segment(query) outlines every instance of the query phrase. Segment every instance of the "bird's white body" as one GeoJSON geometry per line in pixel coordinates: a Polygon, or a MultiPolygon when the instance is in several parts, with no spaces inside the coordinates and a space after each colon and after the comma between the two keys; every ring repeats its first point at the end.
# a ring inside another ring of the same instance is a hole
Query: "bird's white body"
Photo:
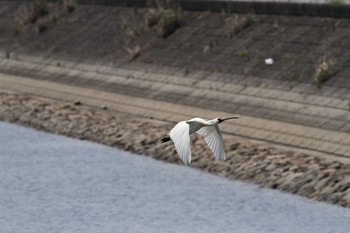
{"type": "Polygon", "coordinates": [[[189,125],[189,134],[191,134],[195,133],[200,129],[205,126],[212,126],[218,124],[218,120],[217,119],[209,120],[205,120],[201,118],[194,118],[187,121],[183,121],[189,125]]]}
{"type": "Polygon", "coordinates": [[[186,121],[181,121],[171,130],[169,135],[171,140],[174,142],[177,151],[180,157],[186,165],[190,164],[191,162],[190,134],[197,133],[203,136],[209,147],[213,152],[215,157],[220,160],[225,160],[226,158],[224,150],[224,145],[223,140],[218,124],[225,120],[230,119],[235,119],[239,117],[232,117],[224,119],[217,118],[210,120],[205,120],[201,118],[194,118],[190,120],[186,121]]]}

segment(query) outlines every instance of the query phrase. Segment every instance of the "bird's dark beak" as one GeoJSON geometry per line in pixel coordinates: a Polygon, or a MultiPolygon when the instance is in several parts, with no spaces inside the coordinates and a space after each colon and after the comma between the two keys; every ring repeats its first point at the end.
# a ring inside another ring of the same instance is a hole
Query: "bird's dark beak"
{"type": "Polygon", "coordinates": [[[221,118],[217,119],[219,120],[219,124],[220,123],[227,120],[234,119],[239,119],[239,117],[238,116],[234,116],[234,117],[225,118],[221,118]]]}

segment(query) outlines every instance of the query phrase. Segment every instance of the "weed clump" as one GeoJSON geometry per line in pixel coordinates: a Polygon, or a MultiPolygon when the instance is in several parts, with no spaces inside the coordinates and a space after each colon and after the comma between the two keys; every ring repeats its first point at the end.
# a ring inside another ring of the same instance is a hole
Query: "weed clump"
{"type": "Polygon", "coordinates": [[[139,38],[144,31],[145,30],[144,26],[140,25],[137,26],[133,28],[129,28],[129,29],[128,33],[127,33],[130,40],[130,41],[134,41],[135,39],[139,38]]]}
{"type": "Polygon", "coordinates": [[[48,14],[49,12],[49,7],[47,1],[48,0],[36,0],[34,3],[30,13],[28,17],[28,23],[32,23],[32,24],[36,22],[39,18],[48,14]]]}
{"type": "Polygon", "coordinates": [[[159,37],[164,38],[168,37],[172,34],[179,28],[183,25],[184,17],[184,16],[183,12],[181,8],[168,2],[164,5],[159,4],[161,3],[157,3],[157,7],[155,8],[149,9],[145,16],[146,25],[149,27],[153,27],[153,26],[157,25],[157,33],[159,37]]]}
{"type": "Polygon", "coordinates": [[[39,33],[43,32],[49,28],[50,24],[57,22],[62,12],[59,8],[63,6],[63,9],[70,13],[76,9],[75,0],[65,0],[53,2],[46,0],[36,0],[32,3],[28,4],[24,4],[24,3],[20,5],[19,9],[15,15],[16,25],[13,34],[17,35],[24,31],[32,25],[37,29],[39,33]]]}
{"type": "Polygon", "coordinates": [[[233,23],[233,27],[232,25],[229,33],[229,37],[231,38],[236,35],[238,34],[249,27],[256,21],[256,17],[254,15],[250,14],[246,16],[239,20],[236,17],[236,22],[233,23]]]}
{"type": "Polygon", "coordinates": [[[14,29],[13,34],[13,35],[17,36],[15,35],[18,35],[24,30],[22,25],[18,23],[17,23],[14,29]]]}
{"type": "Polygon", "coordinates": [[[124,48],[125,48],[128,53],[128,61],[130,62],[134,60],[140,56],[141,54],[141,48],[138,44],[137,46],[131,49],[125,46],[124,48]]]}
{"type": "Polygon", "coordinates": [[[322,84],[326,81],[331,78],[332,73],[334,65],[334,63],[332,60],[324,58],[322,62],[319,63],[316,67],[316,69],[313,78],[318,88],[321,88],[322,84]]]}
{"type": "Polygon", "coordinates": [[[161,17],[161,11],[157,9],[152,9],[154,8],[150,9],[149,9],[145,16],[145,19],[147,27],[151,28],[152,27],[156,25],[161,17]]]}
{"type": "Polygon", "coordinates": [[[185,76],[189,75],[190,71],[190,70],[186,67],[183,72],[184,76],[185,76]]]}
{"type": "Polygon", "coordinates": [[[37,29],[39,33],[41,33],[48,29],[50,21],[48,20],[50,19],[39,19],[37,23],[37,29]]]}
{"type": "Polygon", "coordinates": [[[344,0],[331,0],[330,3],[334,5],[343,5],[344,4],[344,0]]]}
{"type": "Polygon", "coordinates": [[[69,13],[71,13],[75,11],[76,10],[76,6],[74,0],[64,0],[64,4],[63,5],[65,10],[69,13]]]}
{"type": "Polygon", "coordinates": [[[177,9],[171,9],[167,10],[164,10],[161,17],[159,22],[158,35],[163,38],[165,38],[174,33],[177,29],[181,27],[183,23],[183,15],[181,10],[177,9]]]}
{"type": "Polygon", "coordinates": [[[242,58],[249,56],[248,55],[248,54],[247,50],[243,49],[243,50],[238,51],[237,55],[242,58]]]}

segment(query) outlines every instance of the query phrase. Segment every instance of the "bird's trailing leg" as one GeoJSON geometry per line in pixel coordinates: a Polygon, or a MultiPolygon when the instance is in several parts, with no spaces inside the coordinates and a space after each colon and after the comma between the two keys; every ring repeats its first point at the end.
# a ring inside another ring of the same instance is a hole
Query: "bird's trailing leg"
{"type": "Polygon", "coordinates": [[[171,139],[169,135],[164,136],[161,140],[161,143],[164,143],[170,141],[171,139]]]}

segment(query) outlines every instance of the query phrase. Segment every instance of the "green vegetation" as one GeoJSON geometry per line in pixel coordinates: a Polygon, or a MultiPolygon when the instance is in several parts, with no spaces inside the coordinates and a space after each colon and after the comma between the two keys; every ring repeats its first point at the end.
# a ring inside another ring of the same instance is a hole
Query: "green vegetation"
{"type": "Polygon", "coordinates": [[[293,81],[297,80],[298,76],[298,75],[294,73],[295,74],[289,74],[287,77],[287,78],[289,81],[293,81]]]}
{"type": "Polygon", "coordinates": [[[245,17],[244,18],[241,23],[240,25],[240,29],[241,27],[243,31],[245,29],[252,25],[255,21],[255,16],[251,14],[250,14],[245,17]]]}
{"type": "Polygon", "coordinates": [[[48,14],[49,12],[49,7],[47,1],[48,0],[36,0],[33,5],[30,13],[27,20],[27,23],[32,23],[32,24],[36,22],[39,18],[48,14]]]}
{"type": "Polygon", "coordinates": [[[145,29],[143,25],[138,25],[134,28],[129,28],[129,29],[128,33],[127,33],[130,40],[132,41],[140,37],[142,33],[143,33],[145,29]]]}
{"type": "Polygon", "coordinates": [[[122,30],[126,30],[129,26],[129,25],[126,19],[123,18],[121,24],[120,23],[120,27],[122,30]]]}
{"type": "Polygon", "coordinates": [[[171,9],[163,10],[162,15],[159,21],[158,34],[160,37],[165,38],[172,34],[179,28],[183,25],[183,15],[182,11],[178,8],[176,9],[171,9]]]}
{"type": "Polygon", "coordinates": [[[58,21],[59,17],[57,14],[51,14],[50,16],[50,20],[52,23],[56,23],[58,21]]]}
{"type": "Polygon", "coordinates": [[[340,5],[344,4],[344,0],[331,0],[330,3],[334,5],[340,5]]]}
{"type": "Polygon", "coordinates": [[[333,30],[335,30],[339,28],[339,26],[340,28],[343,23],[343,20],[335,20],[334,22],[333,20],[332,28],[333,26],[333,30]]]}
{"type": "Polygon", "coordinates": [[[125,46],[124,48],[126,49],[129,55],[128,54],[128,59],[130,62],[134,60],[140,56],[141,54],[141,48],[138,44],[137,46],[131,49],[125,46]]]}
{"type": "Polygon", "coordinates": [[[50,22],[48,18],[43,18],[45,19],[39,19],[37,23],[37,29],[39,33],[41,33],[48,29],[49,24],[50,22]]]}
{"type": "Polygon", "coordinates": [[[155,8],[149,9],[145,16],[146,25],[150,28],[157,25],[157,33],[159,37],[165,38],[171,35],[172,34],[179,28],[183,25],[184,19],[184,14],[181,8],[170,2],[172,1],[167,1],[163,4],[157,3],[157,7],[155,8]]]}
{"type": "Polygon", "coordinates": [[[222,69],[218,64],[215,69],[215,72],[221,73],[224,71],[222,69]]]}
{"type": "Polygon", "coordinates": [[[65,0],[53,2],[46,0],[36,0],[30,4],[22,3],[19,8],[15,16],[16,24],[14,31],[14,35],[17,35],[29,28],[33,25],[33,26],[37,28],[38,32],[40,33],[48,29],[51,23],[56,23],[59,18],[59,14],[63,12],[58,9],[62,7],[63,2],[63,9],[69,13],[73,12],[76,9],[75,0],[65,0]]]}
{"type": "Polygon", "coordinates": [[[190,72],[190,70],[186,67],[183,72],[184,76],[187,76],[190,72]]]}
{"type": "Polygon", "coordinates": [[[315,73],[313,77],[314,80],[318,88],[321,88],[322,84],[326,81],[331,77],[334,64],[332,60],[324,58],[322,62],[319,63],[316,67],[315,73]]]}
{"type": "Polygon", "coordinates": [[[151,8],[153,9],[149,9],[145,16],[146,25],[149,27],[152,27],[156,25],[161,17],[161,11],[158,9],[151,8]]]}
{"type": "Polygon", "coordinates": [[[19,35],[23,30],[23,29],[22,25],[21,25],[17,23],[13,32],[14,35],[19,35]]]}
{"type": "Polygon", "coordinates": [[[257,83],[256,81],[255,87],[260,87],[262,85],[262,81],[260,79],[257,83]]]}
{"type": "Polygon", "coordinates": [[[230,38],[231,38],[238,34],[252,25],[256,20],[256,19],[255,15],[251,14],[248,14],[248,15],[244,17],[237,23],[232,27],[229,33],[230,38]]]}
{"type": "Polygon", "coordinates": [[[282,60],[286,62],[291,61],[293,60],[293,56],[292,55],[287,53],[288,54],[285,54],[282,56],[282,60]]]}
{"type": "Polygon", "coordinates": [[[210,52],[211,51],[211,47],[213,46],[207,45],[205,47],[204,45],[203,52],[205,54],[206,54],[210,52]]]}
{"type": "Polygon", "coordinates": [[[74,0],[64,0],[63,5],[65,10],[69,13],[71,13],[75,11],[76,9],[76,5],[74,0]]]}
{"type": "Polygon", "coordinates": [[[238,51],[237,55],[242,58],[249,56],[248,55],[248,54],[247,50],[243,49],[243,50],[238,51]]]}
{"type": "MultiPolygon", "coordinates": [[[[183,23],[183,14],[182,10],[174,5],[172,5],[170,1],[166,0],[164,4],[157,3],[157,8],[150,8],[144,11],[144,22],[140,24],[134,25],[130,25],[127,20],[123,19],[119,27],[125,32],[126,37],[120,42],[126,47],[129,54],[129,62],[135,59],[139,56],[141,51],[140,46],[135,47],[137,48],[131,49],[127,48],[127,46],[140,37],[144,33],[154,28],[158,36],[162,38],[165,38],[174,33],[183,23]]],[[[134,9],[134,14],[138,14],[138,10],[134,9]]],[[[146,47],[149,45],[145,45],[146,47]]]]}

